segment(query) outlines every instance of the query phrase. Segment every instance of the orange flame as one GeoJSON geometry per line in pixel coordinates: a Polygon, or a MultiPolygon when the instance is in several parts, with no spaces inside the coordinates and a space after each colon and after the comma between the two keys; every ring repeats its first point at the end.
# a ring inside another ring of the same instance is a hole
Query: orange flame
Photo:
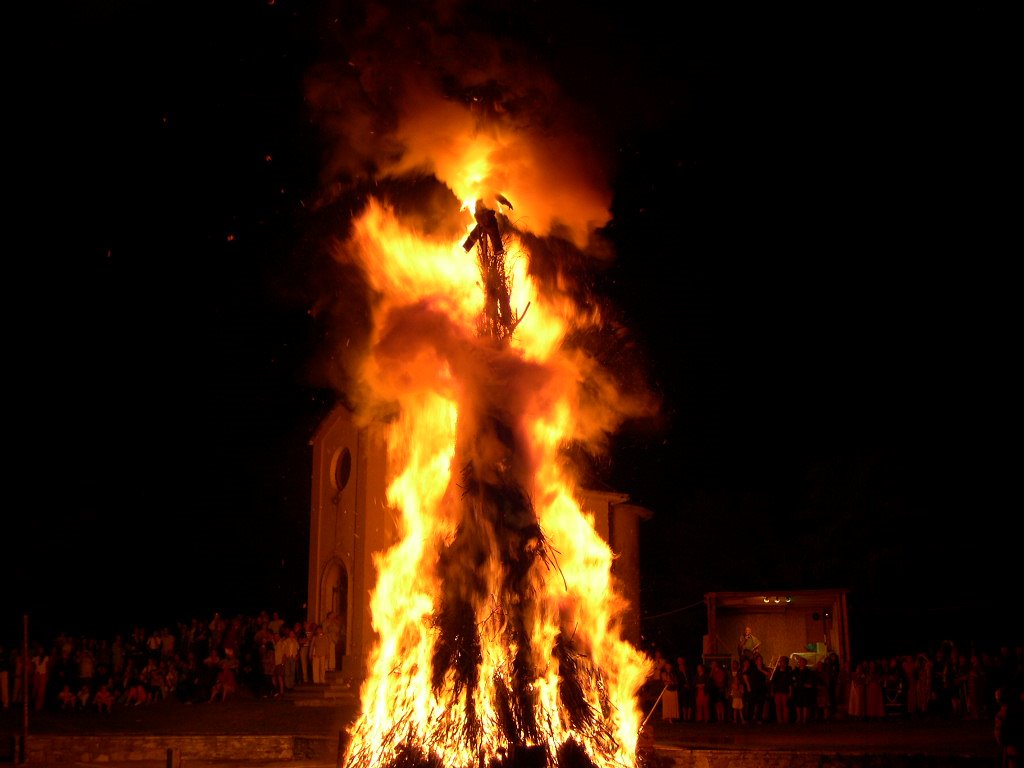
{"type": "MultiPolygon", "coordinates": [[[[396,415],[387,428],[389,479],[387,502],[399,516],[399,539],[391,548],[374,556],[379,576],[370,603],[377,638],[361,693],[361,714],[351,727],[346,766],[398,764],[400,750],[411,747],[447,766],[479,766],[507,760],[509,745],[494,724],[501,719],[501,687],[512,685],[519,648],[507,647],[509,616],[500,596],[508,590],[508,561],[491,529],[479,526],[480,546],[490,554],[472,569],[482,588],[461,593],[473,597],[472,612],[480,638],[475,687],[467,689],[450,672],[439,682],[432,672],[439,639],[436,617],[445,599],[439,557],[473,521],[461,499],[458,471],[466,462],[511,471],[530,500],[550,555],[532,562],[517,601],[529,639],[529,694],[537,728],[523,740],[555,757],[566,742],[574,742],[596,766],[635,766],[640,725],[637,692],[651,671],[651,661],[621,636],[620,621],[626,606],[611,573],[613,554],[577,501],[577,484],[559,457],[568,441],[597,439],[630,407],[594,361],[565,343],[570,331],[601,320],[595,309],[581,310],[566,295],[543,293],[529,271],[530,255],[514,234],[504,234],[510,305],[520,321],[506,345],[478,333],[485,292],[476,258],[463,247],[464,238],[430,238],[407,225],[386,204],[371,198],[355,225],[345,252],[363,268],[374,295],[372,348],[360,375],[370,398],[396,415]],[[582,727],[562,698],[557,645],[569,639],[577,652],[580,693],[592,719],[582,727]],[[487,416],[497,411],[515,436],[514,452],[487,427],[487,416]]],[[[478,141],[462,144],[462,163],[452,163],[452,189],[467,199],[477,198],[480,180],[493,179],[487,146],[478,141]]],[[[468,235],[474,223],[466,210],[468,235]]]]}

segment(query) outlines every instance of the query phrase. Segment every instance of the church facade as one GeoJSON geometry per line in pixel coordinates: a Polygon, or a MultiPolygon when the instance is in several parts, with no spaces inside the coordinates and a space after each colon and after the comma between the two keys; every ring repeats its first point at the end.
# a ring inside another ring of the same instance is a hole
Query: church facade
{"type": "MultiPolygon", "coordinates": [[[[386,504],[388,473],[384,424],[357,425],[353,412],[340,404],[326,417],[312,439],[312,470],[310,548],[307,597],[307,618],[323,624],[332,611],[341,618],[341,639],[338,645],[337,667],[347,679],[360,680],[365,676],[366,661],[376,639],[371,622],[369,602],[377,578],[373,554],[385,550],[398,540],[398,513],[386,504]]],[[[583,489],[579,493],[578,504],[593,517],[596,529],[614,552],[613,574],[630,606],[624,621],[625,638],[640,646],[640,617],[639,524],[652,515],[649,510],[630,502],[628,495],[606,490],[583,489]]]]}

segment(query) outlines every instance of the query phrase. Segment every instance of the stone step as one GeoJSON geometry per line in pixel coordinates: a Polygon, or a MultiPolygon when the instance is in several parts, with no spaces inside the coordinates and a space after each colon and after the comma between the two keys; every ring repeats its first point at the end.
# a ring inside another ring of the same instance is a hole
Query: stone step
{"type": "Polygon", "coordinates": [[[326,684],[304,683],[299,683],[285,693],[285,700],[297,705],[308,706],[337,706],[356,702],[358,698],[358,692],[352,684],[344,680],[339,675],[332,680],[330,679],[326,684]]]}
{"type": "Polygon", "coordinates": [[[354,707],[359,703],[355,697],[336,697],[332,698],[316,699],[317,698],[304,699],[296,699],[289,702],[293,707],[302,707],[306,708],[313,707],[324,707],[347,708],[354,707]]]}

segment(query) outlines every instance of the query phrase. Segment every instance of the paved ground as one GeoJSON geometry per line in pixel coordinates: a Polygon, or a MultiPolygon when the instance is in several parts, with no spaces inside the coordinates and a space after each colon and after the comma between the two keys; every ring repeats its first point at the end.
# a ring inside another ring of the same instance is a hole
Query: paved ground
{"type": "MultiPolygon", "coordinates": [[[[990,758],[997,766],[999,753],[994,741],[991,721],[975,721],[897,718],[871,723],[842,721],[786,726],[676,723],[669,726],[652,719],[645,728],[646,735],[653,739],[654,749],[761,749],[847,753],[961,755],[990,758]]],[[[261,699],[245,695],[225,703],[187,704],[171,701],[141,707],[121,708],[108,717],[94,712],[68,713],[55,712],[29,713],[29,734],[167,734],[188,735],[211,734],[277,734],[317,736],[338,740],[355,714],[355,706],[300,706],[288,701],[261,699]]],[[[14,708],[0,711],[0,736],[22,732],[22,710],[14,708]]]]}
{"type": "MultiPolygon", "coordinates": [[[[74,713],[47,711],[29,713],[29,733],[50,734],[172,734],[187,735],[232,734],[257,734],[336,735],[355,716],[354,707],[300,706],[288,701],[255,698],[247,694],[240,694],[237,698],[215,703],[187,704],[172,700],[136,707],[116,707],[110,716],[88,711],[74,713]]],[[[23,714],[13,708],[0,714],[0,732],[21,731],[23,714]]]]}

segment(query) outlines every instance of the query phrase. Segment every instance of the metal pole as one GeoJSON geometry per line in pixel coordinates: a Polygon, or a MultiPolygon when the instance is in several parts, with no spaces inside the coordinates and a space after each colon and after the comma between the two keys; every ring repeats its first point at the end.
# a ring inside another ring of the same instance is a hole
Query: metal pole
{"type": "Polygon", "coordinates": [[[23,614],[22,664],[22,728],[18,760],[21,765],[27,761],[26,748],[29,726],[29,666],[30,662],[29,653],[28,614],[23,614]]]}
{"type": "Polygon", "coordinates": [[[640,732],[642,732],[648,721],[653,714],[658,704],[662,698],[664,693],[668,689],[668,684],[666,684],[655,701],[650,711],[644,719],[640,727],[640,732]]]}

